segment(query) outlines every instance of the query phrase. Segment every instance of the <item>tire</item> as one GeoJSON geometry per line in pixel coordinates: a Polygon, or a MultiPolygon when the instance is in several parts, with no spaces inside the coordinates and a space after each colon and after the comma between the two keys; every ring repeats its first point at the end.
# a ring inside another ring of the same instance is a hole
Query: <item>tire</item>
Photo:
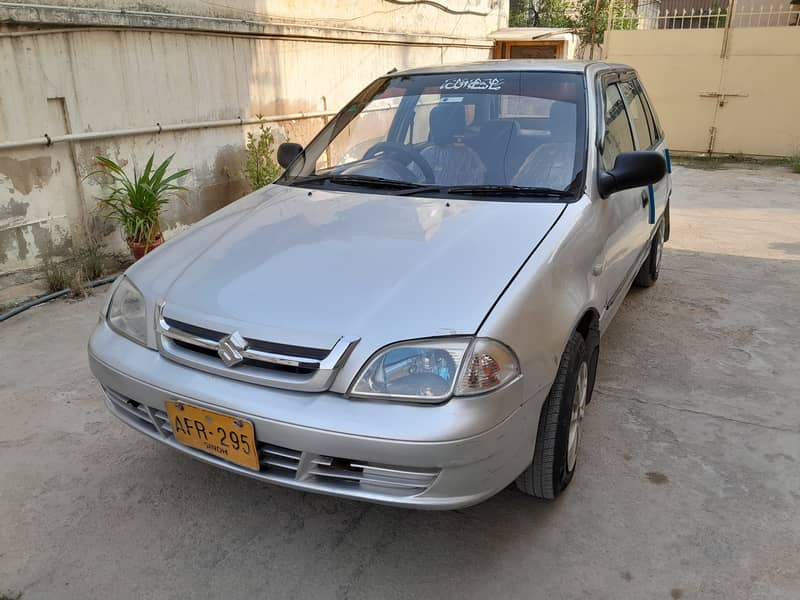
{"type": "Polygon", "coordinates": [[[651,287],[659,277],[662,256],[665,237],[665,223],[662,218],[655,235],[651,243],[648,255],[636,276],[634,284],[639,287],[651,287]]]}
{"type": "Polygon", "coordinates": [[[593,350],[587,347],[587,351],[591,350],[589,365],[589,386],[586,401],[586,405],[590,405],[593,395],[593,390],[596,378],[597,370],[599,359],[599,352],[600,348],[598,343],[593,350]]]}
{"type": "Polygon", "coordinates": [[[571,336],[561,359],[556,378],[541,412],[532,463],[516,479],[517,488],[527,494],[546,500],[553,500],[567,487],[574,475],[586,400],[590,395],[590,363],[592,359],[588,352],[583,336],[577,330],[571,336]]]}

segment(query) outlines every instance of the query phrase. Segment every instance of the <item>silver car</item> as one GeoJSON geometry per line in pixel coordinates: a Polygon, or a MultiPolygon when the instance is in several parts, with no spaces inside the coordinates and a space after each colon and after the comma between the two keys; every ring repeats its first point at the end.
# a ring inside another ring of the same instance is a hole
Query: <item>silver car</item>
{"type": "Polygon", "coordinates": [[[601,338],[632,284],[650,286],[658,277],[663,245],[669,234],[669,157],[656,113],[633,69],[623,65],[583,62],[513,60],[390,72],[365,88],[304,148],[290,142],[279,147],[278,158],[285,171],[278,181],[214,213],[133,265],[115,284],[88,346],[91,368],[106,393],[108,409],[127,424],[150,437],[212,465],[291,488],[405,507],[451,509],[478,503],[513,483],[532,496],[552,500],[566,488],[575,473],[585,409],[591,398],[601,338]]]}

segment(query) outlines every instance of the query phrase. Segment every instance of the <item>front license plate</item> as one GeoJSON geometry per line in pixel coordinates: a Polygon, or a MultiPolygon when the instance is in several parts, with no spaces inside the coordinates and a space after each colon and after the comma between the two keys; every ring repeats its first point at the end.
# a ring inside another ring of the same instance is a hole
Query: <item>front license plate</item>
{"type": "Polygon", "coordinates": [[[249,421],[222,414],[180,402],[167,401],[165,404],[175,438],[181,443],[247,468],[258,471],[259,463],[253,424],[249,421]]]}

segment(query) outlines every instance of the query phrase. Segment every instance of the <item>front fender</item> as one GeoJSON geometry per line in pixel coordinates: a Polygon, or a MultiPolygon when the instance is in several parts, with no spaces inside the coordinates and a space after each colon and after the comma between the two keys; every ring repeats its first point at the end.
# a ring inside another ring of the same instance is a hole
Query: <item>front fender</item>
{"type": "MultiPolygon", "coordinates": [[[[599,315],[596,307],[601,306],[596,279],[592,274],[592,263],[602,250],[603,236],[596,230],[591,203],[587,196],[578,201],[568,205],[561,217],[500,297],[482,325],[479,335],[498,339],[509,345],[517,353],[526,384],[524,395],[526,399],[534,397],[539,391],[552,385],[567,341],[587,311],[593,311],[599,315]]],[[[596,337],[599,342],[599,332],[595,332],[596,337]]]]}

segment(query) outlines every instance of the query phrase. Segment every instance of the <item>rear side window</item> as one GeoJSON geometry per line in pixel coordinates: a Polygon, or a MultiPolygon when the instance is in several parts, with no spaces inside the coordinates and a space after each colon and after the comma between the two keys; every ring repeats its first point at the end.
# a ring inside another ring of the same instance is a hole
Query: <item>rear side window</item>
{"type": "Polygon", "coordinates": [[[621,153],[635,150],[623,99],[615,83],[606,87],[605,98],[605,131],[602,160],[606,170],[612,169],[617,156],[621,153]]]}
{"type": "Polygon", "coordinates": [[[648,120],[651,130],[653,141],[660,141],[663,137],[663,135],[657,115],[653,106],[649,99],[642,83],[638,79],[635,82],[639,92],[639,95],[644,105],[648,120]]]}
{"type": "Polygon", "coordinates": [[[635,82],[631,80],[619,84],[619,88],[623,97],[630,120],[634,136],[636,147],[639,150],[647,149],[652,145],[654,138],[651,134],[650,128],[644,107],[635,82]]]}

